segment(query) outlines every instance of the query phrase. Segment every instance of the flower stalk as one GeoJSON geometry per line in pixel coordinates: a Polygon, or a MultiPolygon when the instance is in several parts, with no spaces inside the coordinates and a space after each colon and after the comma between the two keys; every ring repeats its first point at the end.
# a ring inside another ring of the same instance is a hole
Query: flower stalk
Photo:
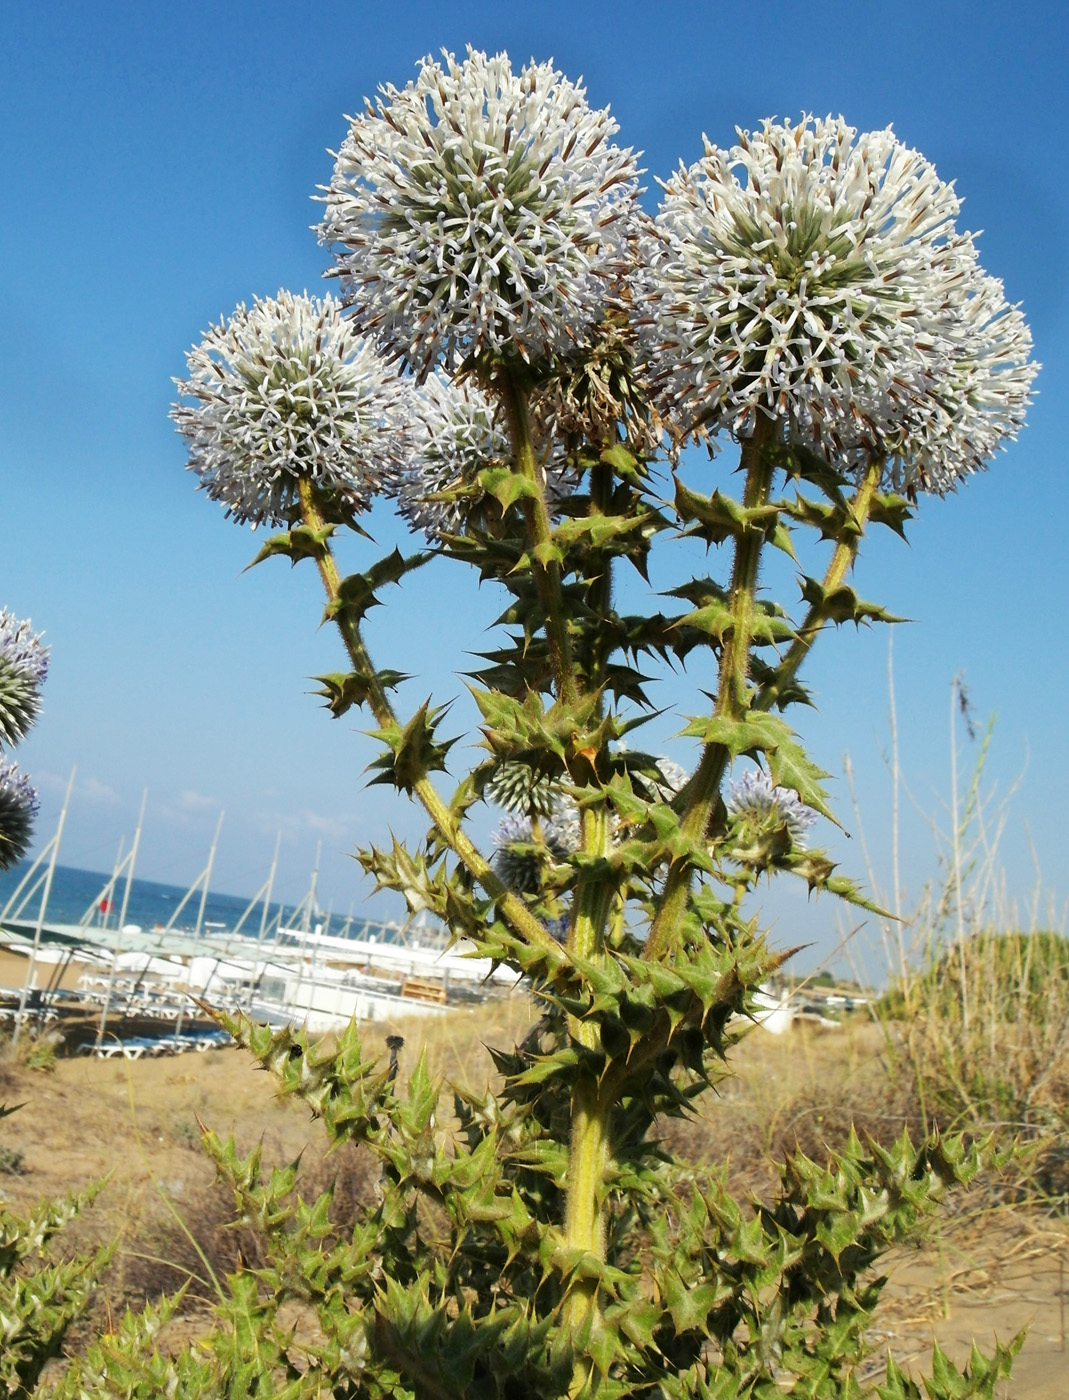
{"type": "MultiPolygon", "coordinates": [[[[838,540],[822,581],[822,594],[829,595],[841,586],[854,565],[883,473],[883,462],[874,458],[864,471],[857,491],[850,503],[850,531],[838,540]]],[[[761,710],[771,710],[787,687],[796,677],[826,621],[825,610],[819,602],[810,606],[797,631],[796,638],[778,664],[773,678],[760,691],[754,701],[754,708],[761,710]]]]}
{"type": "Polygon", "coordinates": [[[523,509],[536,584],[546,618],[545,627],[550,666],[559,698],[567,705],[574,704],[577,697],[577,686],[569,639],[563,615],[561,595],[562,575],[560,559],[552,540],[552,527],[545,495],[544,476],[539,464],[532,434],[527,396],[514,371],[502,366],[494,379],[506,414],[516,470],[528,484],[529,494],[523,498],[523,509]]]}
{"type": "MultiPolygon", "coordinates": [[[[604,1094],[593,1073],[581,1070],[573,1087],[565,1219],[565,1243],[568,1250],[592,1256],[602,1264],[606,1260],[605,1179],[612,1157],[612,1130],[613,1098],[604,1094]]],[[[601,958],[614,894],[605,884],[605,877],[589,875],[578,882],[568,943],[569,951],[588,961],[601,958]]],[[[574,1334],[587,1324],[596,1325],[598,1312],[598,1279],[574,1279],[566,1300],[566,1319],[574,1334]]],[[[595,807],[583,813],[584,852],[592,864],[607,856],[611,840],[610,817],[604,807],[595,807]]],[[[612,603],[612,560],[607,557],[595,557],[588,593],[589,606],[594,617],[607,617],[612,603]]],[[[591,470],[591,514],[604,514],[612,486],[612,469],[600,460],[591,470]]],[[[600,1029],[591,1018],[569,1017],[569,1032],[584,1049],[596,1052],[600,1045],[600,1029]]],[[[603,654],[598,635],[594,635],[586,662],[589,685],[595,690],[602,684],[603,654]]],[[[590,1364],[582,1361],[576,1368],[572,1393],[577,1393],[586,1382],[590,1364]]]]}
{"type": "MultiPolygon", "coordinates": [[[[758,575],[764,536],[762,530],[749,526],[736,534],[729,598],[731,621],[721,652],[714,717],[741,719],[749,708],[748,681],[758,575]]],[[[681,825],[684,836],[695,842],[705,839],[731,755],[724,743],[706,743],[698,766],[686,790],[686,806],[681,825]]],[[[666,876],[659,909],[650,931],[645,954],[651,960],[661,959],[672,945],[685,912],[693,870],[688,860],[680,859],[671,863],[666,876]]],[[[765,413],[757,413],[750,437],[744,441],[739,469],[745,472],[743,508],[751,508],[768,503],[774,472],[773,457],[768,450],[774,429],[773,421],[765,413]]]]}
{"type": "MultiPolygon", "coordinates": [[[[499,908],[514,930],[533,946],[557,949],[554,940],[521,900],[504,886],[486,860],[472,843],[427,776],[416,780],[414,790],[442,838],[499,908]]],[[[357,622],[342,608],[336,619],[339,631],[356,673],[367,681],[370,708],[381,728],[396,725],[397,719],[385,690],[372,663],[357,622]]],[[[316,553],[317,566],[329,602],[336,602],[340,598],[341,578],[328,541],[316,553]]],[[[303,477],[297,485],[304,523],[314,532],[321,532],[326,526],[312,483],[303,477]]]]}

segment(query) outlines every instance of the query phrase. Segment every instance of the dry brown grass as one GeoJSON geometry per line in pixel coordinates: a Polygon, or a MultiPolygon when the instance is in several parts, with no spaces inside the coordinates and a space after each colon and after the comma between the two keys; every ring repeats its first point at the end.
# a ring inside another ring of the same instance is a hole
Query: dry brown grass
{"type": "MultiPolygon", "coordinates": [[[[232,1136],[243,1153],[262,1143],[264,1165],[286,1165],[300,1158],[304,1191],[311,1194],[333,1187],[335,1219],[351,1219],[371,1188],[362,1154],[354,1148],[327,1153],[324,1135],[300,1102],[278,1098],[273,1081],[237,1049],[153,1060],[58,1059],[53,1073],[32,1072],[23,1056],[0,1058],[0,1102],[25,1105],[0,1124],[0,1194],[15,1208],[26,1208],[44,1197],[62,1195],[108,1177],[107,1189],[70,1234],[70,1247],[117,1241],[115,1259],[102,1290],[101,1305],[110,1315],[186,1284],[190,1306],[207,1303],[216,1295],[213,1277],[258,1261],[260,1245],[252,1234],[232,1228],[233,1204],[230,1193],[215,1182],[213,1167],[201,1149],[201,1123],[223,1137],[232,1136]],[[5,1161],[20,1169],[4,1172],[5,1161]]],[[[483,1044],[507,1044],[523,1037],[533,1014],[528,998],[519,997],[401,1026],[370,1024],[365,1037],[371,1051],[385,1055],[385,1035],[401,1030],[408,1040],[402,1064],[409,1069],[424,1048],[432,1073],[475,1089],[486,1087],[491,1066],[483,1044]]]]}

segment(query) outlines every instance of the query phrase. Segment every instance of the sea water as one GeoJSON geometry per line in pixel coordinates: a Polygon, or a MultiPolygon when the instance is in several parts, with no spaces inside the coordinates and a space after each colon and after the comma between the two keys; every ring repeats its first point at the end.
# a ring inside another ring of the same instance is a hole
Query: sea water
{"type": "MultiPolygon", "coordinates": [[[[103,873],[56,865],[46,915],[48,923],[78,924],[88,915],[94,928],[117,928],[126,892],[126,880],[121,877],[109,894],[110,877],[103,873]]],[[[124,921],[147,932],[168,925],[187,893],[186,888],[135,878],[131,884],[124,921]]],[[[249,898],[209,892],[204,907],[202,931],[217,933],[234,930],[248,908],[249,898]]],[[[30,865],[24,861],[11,871],[0,873],[0,912],[5,907],[30,865]]],[[[197,890],[190,896],[172,928],[188,932],[196,928],[202,894],[197,890]]],[[[356,939],[372,934],[389,940],[392,930],[376,921],[354,919],[346,933],[356,939]]],[[[269,939],[279,920],[285,928],[294,912],[293,906],[271,904],[266,925],[269,939]]],[[[247,914],[241,932],[255,938],[261,929],[262,900],[247,914]]],[[[40,891],[19,915],[16,908],[9,910],[9,918],[36,919],[40,906],[40,891]]],[[[324,931],[334,935],[342,934],[345,921],[335,917],[324,931]]],[[[317,913],[313,925],[326,924],[325,916],[317,913]]],[[[43,866],[35,879],[45,873],[43,866]]]]}

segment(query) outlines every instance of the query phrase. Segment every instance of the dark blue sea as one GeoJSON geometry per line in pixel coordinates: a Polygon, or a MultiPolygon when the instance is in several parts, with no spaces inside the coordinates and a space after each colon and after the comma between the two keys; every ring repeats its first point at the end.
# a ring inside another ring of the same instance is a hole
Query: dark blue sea
{"type": "MultiPolygon", "coordinates": [[[[105,909],[104,891],[110,879],[107,874],[56,865],[47,910],[47,922],[79,924],[90,909],[94,926],[116,928],[125,893],[125,879],[120,879],[105,909]]],[[[131,887],[124,920],[147,931],[167,925],[187,892],[186,888],[135,878],[131,887]]],[[[248,898],[210,892],[204,907],[204,930],[216,933],[235,930],[249,904],[248,898]]],[[[347,930],[344,920],[335,918],[324,932],[360,938],[366,933],[388,938],[392,930],[375,921],[354,919],[347,930]]],[[[22,863],[12,871],[0,873],[0,912],[4,909],[30,865],[22,863]]],[[[201,896],[199,890],[192,895],[173,926],[175,930],[192,931],[196,926],[201,896]]],[[[292,921],[293,907],[273,903],[269,909],[267,925],[269,938],[281,916],[283,926],[292,921]]],[[[248,914],[240,931],[255,938],[261,930],[262,900],[248,914]]],[[[21,911],[11,908],[9,918],[36,919],[40,906],[40,892],[21,911]]],[[[323,915],[316,914],[314,923],[326,922],[323,915]]]]}

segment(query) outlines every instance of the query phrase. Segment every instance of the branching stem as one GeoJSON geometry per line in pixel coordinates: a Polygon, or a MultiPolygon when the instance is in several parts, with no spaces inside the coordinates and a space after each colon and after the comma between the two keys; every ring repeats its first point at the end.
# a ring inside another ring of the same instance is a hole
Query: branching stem
{"type": "MultiPolygon", "coordinates": [[[[876,459],[868,468],[850,505],[850,513],[856,532],[838,542],[823,579],[823,591],[828,594],[841,586],[855,561],[883,469],[882,460],[876,459]]],[[[796,639],[777,666],[774,679],[760,691],[754,702],[754,709],[770,710],[789,684],[793,681],[826,621],[822,606],[817,602],[811,606],[797,631],[796,639]]]]}
{"type": "MultiPolygon", "coordinates": [[[[572,1091],[568,1176],[566,1185],[565,1242],[569,1249],[605,1261],[606,1255],[604,1181],[612,1153],[612,1099],[604,1097],[594,1075],[581,1070],[572,1091]]],[[[568,950],[585,960],[601,957],[612,904],[612,893],[603,876],[581,878],[576,889],[573,918],[569,932],[568,950]]],[[[574,1331],[597,1319],[598,1285],[596,1278],[574,1279],[565,1303],[566,1319],[574,1331]]],[[[582,820],[584,853],[595,862],[607,854],[611,838],[610,815],[604,807],[585,811],[582,820]]],[[[588,591],[588,604],[595,617],[606,616],[612,604],[611,559],[606,556],[596,563],[588,591]]],[[[591,474],[591,513],[604,513],[612,488],[612,471],[606,464],[599,464],[591,474]]],[[[600,1049],[600,1034],[595,1021],[570,1017],[569,1032],[585,1049],[600,1049]]],[[[586,663],[590,685],[601,685],[604,656],[598,635],[591,636],[586,663]]],[[[577,1363],[572,1389],[577,1394],[587,1382],[588,1362],[577,1363]]]]}
{"type": "MultiPolygon", "coordinates": [[[[765,534],[758,528],[747,528],[736,535],[729,604],[733,620],[723,642],[714,715],[739,719],[748,709],[747,686],[759,563],[765,534]]],[[[688,785],[687,806],[681,825],[683,834],[696,842],[704,837],[713,814],[729,758],[727,747],[717,743],[706,743],[697,769],[688,785]]],[[[647,956],[652,959],[661,957],[674,940],[687,906],[692,869],[685,857],[673,862],[667,874],[661,904],[647,943],[647,956]]],[[[767,503],[775,467],[767,448],[773,429],[773,420],[759,413],[752,435],[743,443],[740,466],[745,473],[743,504],[747,509],[767,503]]]]}
{"type": "MultiPolygon", "coordinates": [[[[745,535],[737,540],[731,599],[736,621],[722,655],[715,715],[736,716],[749,708],[768,711],[795,677],[827,620],[822,605],[813,603],[798,629],[796,638],[777,667],[774,679],[749,701],[745,693],[752,629],[754,593],[761,542],[758,538],[752,555],[739,560],[748,542],[745,535]],[[744,607],[745,655],[740,653],[739,638],[743,635],[738,604],[744,607]]],[[[878,458],[869,464],[850,507],[851,531],[837,542],[823,580],[823,592],[828,595],[840,586],[855,561],[884,465],[878,458]]],[[[730,755],[722,744],[707,744],[691,785],[690,798],[682,830],[693,839],[701,839],[709,826],[730,755]]],[[[674,940],[686,908],[692,871],[688,863],[681,861],[669,868],[662,903],[647,945],[647,957],[661,957],[674,940]]],[[[757,504],[766,499],[772,471],[763,477],[758,460],[749,464],[744,504],[757,504]]],[[[757,431],[746,446],[758,456],[757,431]]]]}
{"type": "MultiPolygon", "coordinates": [[[[511,927],[530,944],[559,950],[555,940],[517,896],[509,891],[494,873],[490,865],[471,842],[429,778],[423,777],[415,783],[414,790],[442,838],[496,905],[511,927]]],[[[368,699],[373,715],[381,728],[397,725],[397,719],[391,703],[374,667],[361,634],[359,623],[343,608],[337,614],[336,621],[354,670],[368,683],[368,699]]],[[[330,544],[325,542],[317,553],[317,565],[329,601],[334,602],[340,597],[341,579],[330,544]]],[[[304,522],[314,531],[322,531],[326,525],[312,483],[303,477],[298,484],[304,522]]]]}

